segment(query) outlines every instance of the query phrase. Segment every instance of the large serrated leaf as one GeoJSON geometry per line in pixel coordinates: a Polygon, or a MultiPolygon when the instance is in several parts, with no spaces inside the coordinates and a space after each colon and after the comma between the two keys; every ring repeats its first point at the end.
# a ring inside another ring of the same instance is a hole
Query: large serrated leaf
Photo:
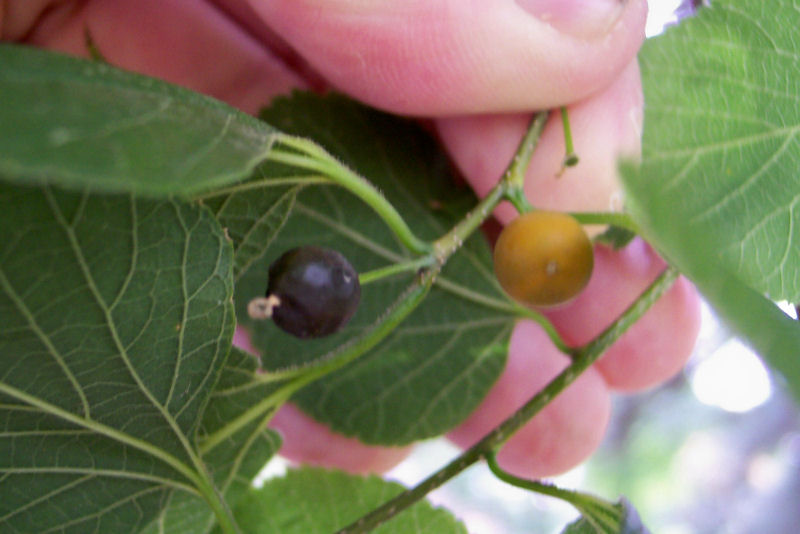
{"type": "MultiPolygon", "coordinates": [[[[504,365],[514,314],[492,274],[490,250],[482,236],[476,235],[451,259],[427,300],[386,341],[351,365],[301,390],[294,399],[303,409],[338,431],[372,443],[401,444],[443,433],[463,420],[479,403],[498,376],[504,365]]],[[[298,95],[281,101],[265,113],[265,119],[288,132],[312,137],[375,184],[395,206],[419,236],[430,240],[445,233],[475,202],[471,192],[452,184],[446,160],[433,141],[414,123],[391,117],[335,96],[298,95]]],[[[268,265],[286,249],[311,243],[341,250],[361,273],[412,258],[371,208],[346,191],[335,186],[309,187],[298,196],[291,215],[263,258],[253,263],[237,282],[236,297],[238,320],[249,329],[268,369],[290,367],[318,358],[367,329],[410,284],[414,273],[364,285],[358,313],[342,332],[321,341],[295,340],[269,323],[254,323],[246,317],[245,306],[250,298],[264,295],[268,265]]]]}
{"type": "Polygon", "coordinates": [[[202,207],[167,201],[146,201],[126,195],[100,196],[42,188],[0,185],[0,315],[0,480],[0,530],[15,532],[126,532],[140,530],[160,512],[176,489],[196,494],[198,466],[193,444],[203,412],[229,349],[233,331],[231,246],[215,219],[202,207]]]}
{"type": "Polygon", "coordinates": [[[798,13],[791,2],[733,2],[720,0],[659,38],[647,43],[642,52],[642,70],[647,104],[646,109],[643,160],[640,166],[622,165],[629,208],[648,237],[666,257],[691,278],[721,316],[785,377],[796,396],[800,399],[800,323],[791,320],[763,296],[800,301],[800,175],[797,171],[800,160],[800,116],[796,103],[800,95],[800,84],[796,78],[800,49],[794,30],[798,13]]]}
{"type": "Polygon", "coordinates": [[[626,181],[630,196],[647,198],[669,208],[660,213],[644,203],[638,215],[647,221],[660,214],[670,221],[652,220],[649,226],[675,224],[675,233],[707,235],[720,264],[750,286],[776,300],[800,301],[800,123],[800,79],[796,74],[800,68],[800,43],[796,31],[800,18],[796,3],[790,0],[754,1],[715,0],[699,14],[644,45],[640,57],[646,104],[642,170],[626,181]]]}
{"type": "Polygon", "coordinates": [[[253,188],[246,187],[238,191],[213,193],[203,200],[227,231],[234,244],[234,278],[236,279],[249,268],[252,263],[261,258],[285,223],[295,205],[296,196],[304,187],[300,184],[284,185],[279,183],[285,172],[281,166],[266,163],[258,167],[250,183],[257,182],[264,185],[253,188]],[[268,185],[271,180],[276,185],[268,185]]]}
{"type": "MultiPolygon", "coordinates": [[[[404,489],[398,484],[384,481],[374,476],[362,477],[331,471],[305,468],[291,471],[283,478],[271,480],[260,489],[254,490],[234,508],[234,514],[238,522],[245,531],[252,534],[328,534],[346,526],[404,489]],[[293,506],[284,506],[287,498],[292,500],[293,506]]],[[[453,533],[466,534],[466,528],[445,510],[434,508],[423,500],[373,531],[382,534],[444,534],[453,533]]]]}
{"type": "MultiPolygon", "coordinates": [[[[224,496],[227,507],[233,507],[242,496],[246,495],[254,478],[280,446],[280,437],[273,431],[266,429],[264,423],[265,416],[254,418],[239,426],[223,440],[218,440],[213,447],[204,447],[205,437],[225,426],[257,403],[271,389],[270,385],[259,384],[253,380],[257,366],[254,357],[234,347],[226,361],[216,386],[209,400],[198,435],[199,448],[202,452],[202,459],[218,490],[224,496]]],[[[174,492],[159,515],[142,534],[182,532],[197,534],[210,532],[216,524],[214,515],[204,500],[191,494],[174,492]]]]}
{"type": "Polygon", "coordinates": [[[128,191],[154,196],[187,195],[244,179],[266,155],[271,145],[274,130],[266,124],[216,100],[155,79],[119,70],[101,62],[94,62],[12,44],[0,44],[0,179],[28,183],[49,183],[72,188],[119,192],[128,191]]]}

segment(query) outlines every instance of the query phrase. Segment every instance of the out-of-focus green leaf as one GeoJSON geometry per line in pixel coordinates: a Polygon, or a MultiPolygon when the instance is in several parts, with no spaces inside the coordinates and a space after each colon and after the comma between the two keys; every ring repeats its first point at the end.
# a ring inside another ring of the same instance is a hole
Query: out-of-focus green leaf
{"type": "Polygon", "coordinates": [[[623,498],[614,507],[616,513],[591,516],[584,515],[566,527],[562,534],[650,534],[650,530],[643,524],[637,511],[628,500],[623,498]]]}
{"type": "Polygon", "coordinates": [[[605,244],[615,249],[620,249],[626,246],[635,238],[636,234],[628,229],[616,226],[610,226],[605,231],[594,238],[594,241],[605,244]]]}
{"type": "Polygon", "coordinates": [[[3,184],[0,191],[0,396],[0,530],[11,532],[127,532],[139,530],[151,522],[176,492],[197,495],[199,466],[193,441],[230,346],[233,329],[232,249],[221,228],[206,209],[172,201],[148,201],[125,195],[106,196],[3,184]]]}
{"type": "MultiPolygon", "coordinates": [[[[303,389],[293,398],[304,410],[336,430],[372,443],[401,444],[443,433],[460,422],[478,405],[503,368],[515,312],[494,279],[489,248],[481,235],[476,235],[451,259],[427,300],[382,344],[347,367],[303,389]]],[[[413,123],[371,110],[340,97],[297,94],[293,98],[280,100],[263,115],[267,121],[286,132],[311,137],[375,184],[401,213],[417,235],[429,240],[444,234],[476,201],[470,192],[452,182],[447,161],[431,138],[413,123]]],[[[362,302],[353,320],[339,333],[322,340],[296,340],[268,322],[253,322],[245,315],[247,301],[266,292],[268,264],[291,247],[314,244],[341,250],[360,273],[413,259],[373,211],[349,192],[334,186],[308,187],[298,195],[291,215],[265,255],[240,276],[235,289],[238,320],[251,332],[256,347],[262,352],[264,366],[275,370],[315,360],[368,328],[411,283],[413,272],[363,285],[362,302]]]]}
{"type": "MultiPolygon", "coordinates": [[[[638,204],[637,216],[660,246],[662,227],[673,226],[675,235],[704,234],[712,245],[715,261],[750,286],[774,300],[800,301],[800,128],[800,77],[795,75],[800,67],[800,42],[796,34],[800,13],[792,0],[776,0],[769,2],[717,0],[694,17],[644,44],[640,57],[646,103],[642,167],[624,180],[630,199],[638,204]],[[657,210],[655,204],[669,208],[657,210]]],[[[663,252],[674,256],[674,242],[663,252]]]]}
{"type": "Polygon", "coordinates": [[[12,44],[0,45],[0,180],[22,183],[52,184],[84,190],[139,193],[151,196],[187,195],[245,179],[269,151],[275,130],[264,123],[216,100],[152,78],[119,70],[105,63],[74,58],[51,52],[12,44]]]}
{"type": "MultiPolygon", "coordinates": [[[[403,490],[399,484],[387,482],[375,476],[362,477],[318,469],[305,468],[290,471],[285,477],[268,481],[262,489],[252,490],[234,509],[234,515],[243,530],[251,534],[328,534],[349,524],[403,490]],[[290,500],[294,505],[285,506],[286,500],[290,500]]],[[[453,533],[466,534],[466,528],[444,509],[436,509],[424,501],[416,504],[373,531],[382,534],[444,534],[453,533]]]]}
{"type": "Polygon", "coordinates": [[[800,397],[800,324],[788,318],[767,299],[800,301],[800,151],[800,107],[800,79],[795,74],[800,64],[800,44],[795,31],[800,15],[793,2],[782,0],[767,3],[721,0],[644,46],[641,57],[646,109],[642,165],[622,165],[629,209],[648,238],[661,253],[690,277],[719,313],[750,344],[788,379],[791,388],[800,397]]]}

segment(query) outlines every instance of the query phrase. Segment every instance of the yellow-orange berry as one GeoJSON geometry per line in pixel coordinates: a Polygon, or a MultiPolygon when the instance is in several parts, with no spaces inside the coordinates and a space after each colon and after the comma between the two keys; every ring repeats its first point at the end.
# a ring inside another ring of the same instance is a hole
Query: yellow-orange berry
{"type": "Polygon", "coordinates": [[[522,215],[505,227],[499,236],[494,249],[494,269],[499,283],[512,298],[528,306],[553,306],[567,301],[574,297],[588,284],[593,268],[593,246],[582,226],[572,216],[563,213],[546,211],[534,211],[522,215]]]}

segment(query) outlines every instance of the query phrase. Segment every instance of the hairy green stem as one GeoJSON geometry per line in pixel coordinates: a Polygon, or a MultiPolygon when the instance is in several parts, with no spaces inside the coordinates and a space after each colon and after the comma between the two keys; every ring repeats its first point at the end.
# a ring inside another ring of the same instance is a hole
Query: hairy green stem
{"type": "Polygon", "coordinates": [[[250,190],[267,188],[268,187],[293,186],[318,185],[334,185],[334,182],[318,173],[304,176],[289,176],[282,178],[268,178],[243,182],[238,183],[228,187],[213,190],[193,197],[196,200],[202,201],[211,198],[246,192],[250,190]]]}
{"type": "Polygon", "coordinates": [[[569,214],[574,217],[578,222],[584,225],[594,224],[609,225],[620,227],[630,231],[639,235],[640,231],[638,226],[629,214],[621,212],[573,212],[569,214]]]}
{"type": "Polygon", "coordinates": [[[417,237],[391,203],[369,182],[339,161],[317,144],[305,138],[283,134],[278,134],[275,145],[283,145],[293,151],[282,150],[274,145],[268,156],[269,160],[285,163],[297,167],[319,172],[347,189],[372,207],[391,229],[406,248],[418,254],[425,254],[431,252],[431,245],[417,237]]]}
{"type": "Polygon", "coordinates": [[[518,147],[514,157],[503,175],[498,187],[502,189],[504,198],[510,202],[519,213],[525,213],[534,209],[524,192],[525,177],[533,153],[538,143],[549,116],[549,111],[542,111],[532,117],[527,130],[518,147]]]}
{"type": "Polygon", "coordinates": [[[490,470],[497,478],[510,485],[560,499],[571,504],[588,520],[595,522],[601,521],[606,528],[612,528],[619,524],[622,513],[613,503],[598,497],[582,492],[564,489],[549,483],[545,483],[540,481],[521,478],[507,472],[499,466],[495,453],[486,454],[487,464],[490,470]]]}
{"type": "Polygon", "coordinates": [[[523,406],[461,455],[413,488],[408,489],[348,526],[340,530],[338,534],[352,534],[368,532],[414,504],[438,487],[481,459],[492,453],[503,444],[520,428],[539,412],[558,394],[573,382],[604,353],[607,348],[615,341],[651,307],[669,288],[678,276],[677,270],[669,267],[653,282],[625,312],[604,331],[589,343],[577,349],[571,364],[547,384],[544,389],[535,395],[523,406]]]}
{"type": "Polygon", "coordinates": [[[500,201],[504,199],[508,188],[504,181],[494,188],[460,221],[446,234],[434,242],[434,256],[439,264],[443,265],[450,256],[462,246],[464,241],[487,219],[500,201]]]}
{"type": "Polygon", "coordinates": [[[503,200],[512,201],[518,209],[529,210],[530,206],[522,191],[526,172],[533,152],[537,145],[547,119],[549,112],[543,111],[534,115],[524,136],[518,147],[514,157],[497,185],[450,231],[434,243],[434,253],[439,263],[443,264],[483,222],[487,219],[498,204],[503,200]]]}
{"type": "Polygon", "coordinates": [[[501,181],[505,182],[513,189],[522,189],[525,180],[525,176],[533,153],[538,143],[549,116],[549,111],[545,110],[537,113],[533,116],[526,132],[522,139],[510,164],[502,177],[501,181]]]}
{"type": "Polygon", "coordinates": [[[417,271],[421,269],[432,265],[434,260],[429,256],[425,256],[417,259],[405,262],[399,262],[380,268],[365,272],[359,274],[359,281],[362,286],[400,273],[412,271],[417,271]]]}

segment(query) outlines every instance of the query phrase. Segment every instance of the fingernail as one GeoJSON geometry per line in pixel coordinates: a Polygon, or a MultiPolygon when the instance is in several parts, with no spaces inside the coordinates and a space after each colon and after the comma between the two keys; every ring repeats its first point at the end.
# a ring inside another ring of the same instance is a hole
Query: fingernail
{"type": "Polygon", "coordinates": [[[606,33],[619,17],[627,0],[516,0],[517,4],[540,20],[550,25],[561,32],[579,37],[590,38],[606,33]]]}

